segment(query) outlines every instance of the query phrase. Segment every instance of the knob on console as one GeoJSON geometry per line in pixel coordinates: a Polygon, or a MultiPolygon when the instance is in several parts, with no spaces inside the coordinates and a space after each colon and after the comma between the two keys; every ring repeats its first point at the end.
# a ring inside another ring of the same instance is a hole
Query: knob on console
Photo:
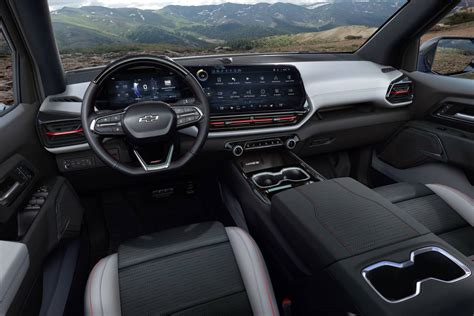
{"type": "Polygon", "coordinates": [[[297,144],[297,139],[293,137],[294,138],[290,138],[286,140],[285,145],[287,148],[291,150],[295,148],[297,144]]]}
{"type": "Polygon", "coordinates": [[[238,157],[242,155],[244,151],[243,147],[239,145],[237,145],[233,147],[232,152],[234,155],[234,156],[238,157]]]}
{"type": "Polygon", "coordinates": [[[198,79],[198,80],[202,81],[206,81],[208,78],[209,77],[207,72],[203,69],[201,69],[197,71],[196,75],[198,79]]]}

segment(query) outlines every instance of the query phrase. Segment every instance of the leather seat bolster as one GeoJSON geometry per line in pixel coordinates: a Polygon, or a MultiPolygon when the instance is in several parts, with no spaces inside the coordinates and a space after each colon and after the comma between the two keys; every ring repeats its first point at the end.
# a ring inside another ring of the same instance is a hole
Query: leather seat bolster
{"type": "Polygon", "coordinates": [[[254,315],[278,315],[278,309],[274,295],[268,272],[261,253],[253,238],[248,233],[237,227],[227,227],[226,231],[238,265],[249,299],[254,315]]]}
{"type": "Polygon", "coordinates": [[[466,221],[472,226],[474,226],[474,199],[459,191],[451,187],[439,184],[427,184],[426,186],[442,199],[453,209],[466,221]]]}
{"type": "Polygon", "coordinates": [[[93,316],[110,315],[121,315],[121,311],[118,274],[118,258],[117,254],[113,254],[102,259],[96,264],[91,273],[86,287],[85,302],[85,314],[93,316]]]}

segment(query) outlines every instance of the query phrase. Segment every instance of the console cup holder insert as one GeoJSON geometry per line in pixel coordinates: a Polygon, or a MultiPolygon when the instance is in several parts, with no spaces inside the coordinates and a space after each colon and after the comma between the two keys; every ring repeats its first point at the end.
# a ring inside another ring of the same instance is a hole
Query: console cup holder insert
{"type": "Polygon", "coordinates": [[[367,267],[362,271],[362,275],[375,292],[386,301],[390,303],[398,303],[415,297],[421,293],[423,281],[432,280],[444,283],[454,283],[470,276],[472,271],[459,260],[446,251],[438,247],[426,247],[411,252],[409,261],[399,263],[388,261],[383,261],[367,267]]]}
{"type": "Polygon", "coordinates": [[[279,185],[284,182],[302,182],[310,180],[310,176],[307,172],[302,169],[298,167],[291,167],[287,168],[284,168],[278,172],[263,172],[253,175],[251,179],[255,185],[261,189],[266,189],[274,187],[279,185]]]}

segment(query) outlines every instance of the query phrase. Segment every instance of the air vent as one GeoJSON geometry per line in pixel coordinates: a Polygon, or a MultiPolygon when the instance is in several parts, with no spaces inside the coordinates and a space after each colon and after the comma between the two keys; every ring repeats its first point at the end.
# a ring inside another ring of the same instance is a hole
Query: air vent
{"type": "Polygon", "coordinates": [[[399,79],[391,84],[387,92],[386,98],[389,102],[393,104],[410,103],[412,102],[414,97],[413,88],[413,84],[411,80],[407,77],[402,77],[404,78],[399,79]]]}
{"type": "Polygon", "coordinates": [[[45,123],[41,125],[41,130],[43,139],[47,147],[57,147],[68,146],[87,142],[86,141],[83,132],[82,126],[80,120],[63,120],[65,121],[60,121],[45,123]]]}
{"type": "Polygon", "coordinates": [[[216,131],[242,129],[269,127],[291,125],[297,124],[304,114],[300,112],[291,112],[287,113],[267,114],[250,115],[228,116],[212,117],[210,121],[210,131],[216,131]]]}
{"type": "Polygon", "coordinates": [[[82,102],[82,99],[79,98],[74,96],[62,96],[60,97],[54,97],[50,98],[50,101],[53,102],[82,102]]]}

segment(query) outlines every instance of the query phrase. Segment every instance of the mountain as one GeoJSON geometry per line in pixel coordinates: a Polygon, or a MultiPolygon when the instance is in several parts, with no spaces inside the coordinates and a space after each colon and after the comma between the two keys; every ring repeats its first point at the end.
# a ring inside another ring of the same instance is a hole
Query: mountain
{"type": "Polygon", "coordinates": [[[60,49],[72,49],[93,47],[98,45],[121,44],[165,44],[189,47],[201,47],[243,39],[247,40],[271,36],[322,31],[345,25],[360,25],[370,27],[376,27],[380,25],[398,9],[405,2],[397,0],[379,0],[375,1],[365,0],[354,1],[348,0],[328,0],[306,5],[298,5],[287,3],[267,3],[247,4],[225,3],[217,5],[184,6],[178,5],[171,5],[158,10],[143,10],[131,8],[110,8],[99,6],[86,6],[78,8],[65,7],[51,12],[53,27],[60,49]]]}

